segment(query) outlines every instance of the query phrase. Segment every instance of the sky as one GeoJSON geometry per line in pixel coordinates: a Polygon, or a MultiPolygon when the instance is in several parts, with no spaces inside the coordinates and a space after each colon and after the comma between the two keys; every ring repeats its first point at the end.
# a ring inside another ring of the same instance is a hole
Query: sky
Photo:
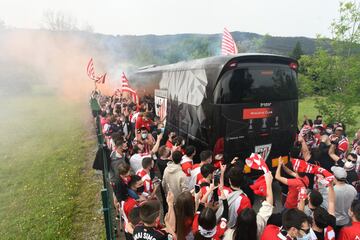
{"type": "Polygon", "coordinates": [[[41,28],[43,21],[43,15],[45,11],[60,11],[75,18],[80,26],[87,24],[91,25],[95,32],[116,35],[134,35],[155,34],[160,35],[182,33],[221,33],[225,26],[231,31],[255,32],[261,34],[269,34],[273,36],[299,36],[314,37],[318,34],[331,38],[331,33],[329,27],[333,19],[338,17],[339,0],[220,0],[100,0],[33,0],[29,1],[23,0],[0,0],[0,17],[7,26],[19,28],[41,28]]]}

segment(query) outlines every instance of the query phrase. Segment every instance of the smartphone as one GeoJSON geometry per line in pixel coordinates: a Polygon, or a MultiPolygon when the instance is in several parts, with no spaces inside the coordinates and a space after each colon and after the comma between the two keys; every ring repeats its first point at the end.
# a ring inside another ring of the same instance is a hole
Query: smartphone
{"type": "Polygon", "coordinates": [[[220,181],[220,176],[218,175],[214,175],[214,185],[217,186],[219,185],[220,181]]]}
{"type": "Polygon", "coordinates": [[[195,185],[195,193],[199,193],[200,191],[200,186],[199,185],[195,185]]]}

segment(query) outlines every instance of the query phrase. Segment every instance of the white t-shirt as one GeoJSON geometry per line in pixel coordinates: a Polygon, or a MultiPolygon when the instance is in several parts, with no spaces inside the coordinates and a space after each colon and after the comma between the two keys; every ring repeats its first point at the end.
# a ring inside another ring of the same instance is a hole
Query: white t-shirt
{"type": "Polygon", "coordinates": [[[130,162],[130,166],[131,168],[134,172],[135,173],[142,168],[142,161],[144,157],[152,157],[148,154],[137,153],[133,155],[132,155],[129,161],[130,162]]]}

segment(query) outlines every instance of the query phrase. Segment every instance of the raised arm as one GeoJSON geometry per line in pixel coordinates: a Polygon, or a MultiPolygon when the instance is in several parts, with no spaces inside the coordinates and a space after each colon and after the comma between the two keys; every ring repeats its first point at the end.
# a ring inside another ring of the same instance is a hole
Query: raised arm
{"type": "Polygon", "coordinates": [[[293,171],[288,168],[285,164],[282,164],[282,166],[285,172],[289,175],[293,177],[297,177],[297,174],[293,171]]]}
{"type": "Polygon", "coordinates": [[[166,228],[166,231],[175,236],[176,222],[176,218],[174,208],[174,197],[172,192],[168,192],[166,200],[168,205],[168,211],[164,219],[165,224],[166,228]]]}
{"type": "Polygon", "coordinates": [[[219,182],[220,187],[223,187],[224,185],[224,174],[226,170],[226,165],[220,164],[221,175],[220,176],[220,184],[219,182]]]}
{"type": "Polygon", "coordinates": [[[157,138],[156,142],[151,151],[151,154],[155,154],[158,150],[160,145],[160,141],[162,140],[163,134],[164,133],[160,133],[157,137],[157,138]]]}
{"type": "Polygon", "coordinates": [[[208,198],[210,194],[211,193],[212,193],[214,189],[216,189],[215,185],[212,183],[211,182],[209,189],[207,191],[202,197],[200,201],[200,203],[206,204],[204,203],[206,203],[208,198]]]}
{"type": "Polygon", "coordinates": [[[298,140],[301,144],[301,152],[303,157],[305,161],[307,161],[311,158],[311,154],[307,145],[303,137],[299,135],[298,140]]]}
{"type": "Polygon", "coordinates": [[[275,176],[275,179],[284,184],[287,185],[287,178],[282,177],[281,174],[281,167],[283,164],[281,157],[279,160],[279,164],[278,164],[275,176]]]}
{"type": "Polygon", "coordinates": [[[273,205],[273,197],[272,184],[273,178],[271,174],[271,172],[269,172],[265,174],[266,188],[266,201],[271,205],[273,205]]]}
{"type": "Polygon", "coordinates": [[[330,146],[328,154],[329,154],[330,158],[336,162],[341,159],[340,158],[340,157],[335,154],[336,145],[335,144],[331,144],[331,146],[330,146]]]}
{"type": "Polygon", "coordinates": [[[336,201],[334,188],[332,184],[333,183],[329,183],[328,190],[328,213],[331,215],[335,216],[335,203],[336,201]]]}

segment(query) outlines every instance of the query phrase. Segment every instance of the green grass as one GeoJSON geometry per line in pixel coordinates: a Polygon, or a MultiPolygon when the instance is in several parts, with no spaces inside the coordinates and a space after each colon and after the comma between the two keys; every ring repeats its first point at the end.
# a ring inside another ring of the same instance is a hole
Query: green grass
{"type": "Polygon", "coordinates": [[[103,238],[103,224],[101,219],[102,215],[100,209],[101,205],[99,194],[101,187],[100,177],[94,176],[94,172],[89,168],[94,155],[95,144],[94,137],[90,135],[91,129],[89,110],[85,104],[66,102],[52,96],[39,96],[37,97],[27,97],[9,98],[1,101],[0,106],[1,110],[0,161],[0,239],[96,239],[103,238]]]}
{"type": "Polygon", "coordinates": [[[305,115],[311,119],[315,119],[316,115],[318,115],[318,112],[316,108],[315,110],[314,104],[315,106],[315,102],[314,98],[307,98],[300,100],[299,105],[298,121],[300,125],[304,120],[304,115],[305,115]]]}

